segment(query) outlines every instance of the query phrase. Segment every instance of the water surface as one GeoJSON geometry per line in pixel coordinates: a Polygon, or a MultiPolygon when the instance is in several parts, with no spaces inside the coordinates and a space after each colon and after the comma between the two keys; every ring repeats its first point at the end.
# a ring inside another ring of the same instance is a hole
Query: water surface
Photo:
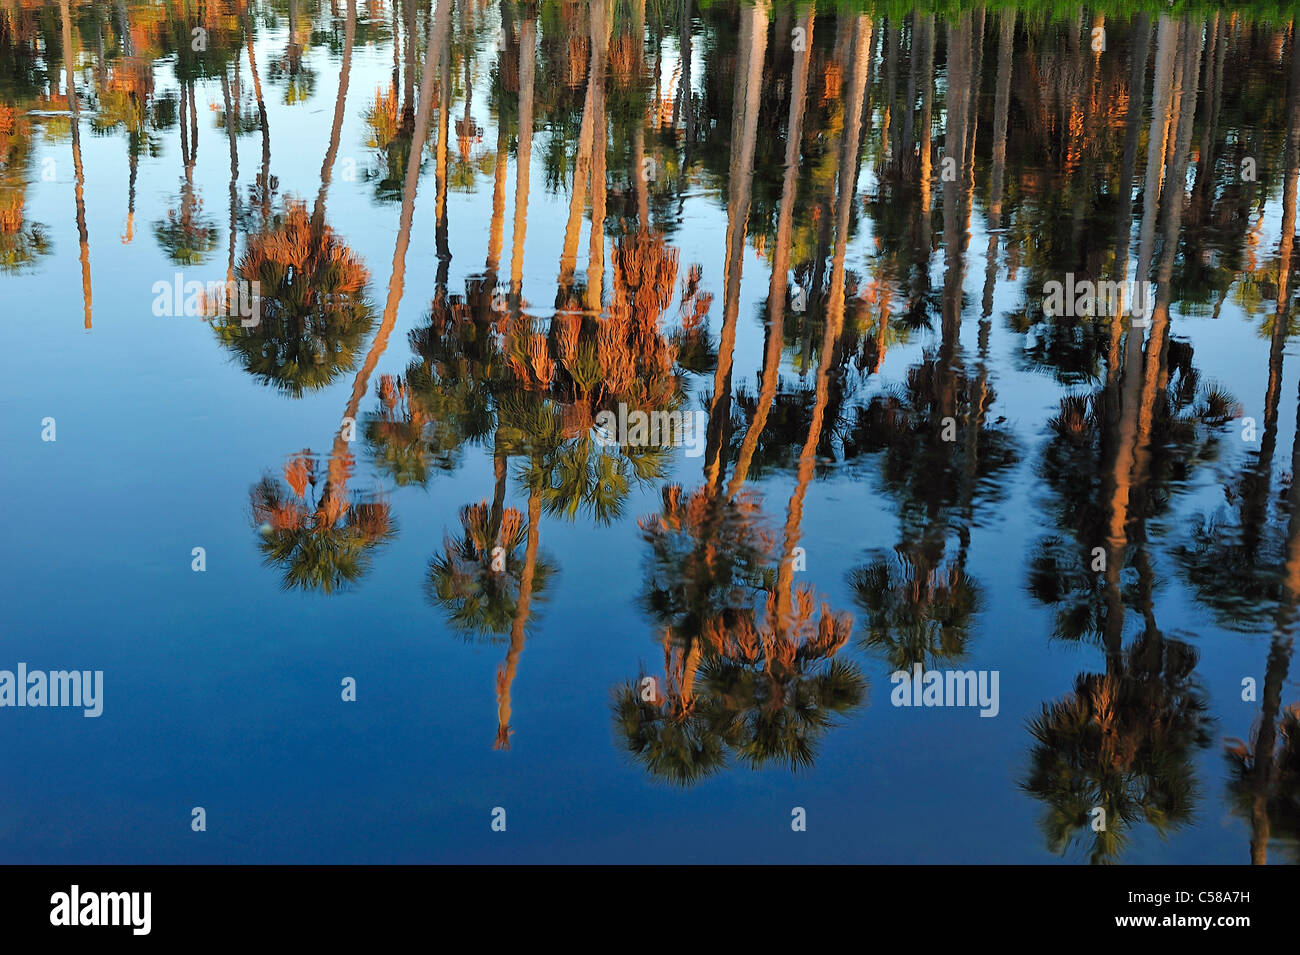
{"type": "Polygon", "coordinates": [[[43,2],[15,0],[0,11],[0,478],[5,510],[0,668],[103,670],[103,715],[87,720],[75,709],[1,707],[0,858],[14,862],[1295,862],[1300,844],[1300,691],[1291,664],[1300,572],[1294,236],[1300,149],[1300,60],[1285,6],[990,4],[655,2],[43,2]],[[997,706],[898,707],[894,672],[998,674],[997,706]],[[1151,283],[1151,305],[1051,301],[1052,283],[1151,283]],[[635,413],[702,415],[700,432],[641,435],[635,413]]]}

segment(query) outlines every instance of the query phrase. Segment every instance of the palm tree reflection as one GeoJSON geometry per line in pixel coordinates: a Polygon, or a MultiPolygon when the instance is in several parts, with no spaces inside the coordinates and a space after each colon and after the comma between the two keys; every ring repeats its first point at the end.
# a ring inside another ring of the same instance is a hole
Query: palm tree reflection
{"type": "MultiPolygon", "coordinates": [[[[295,496],[285,495],[272,479],[265,479],[251,491],[255,524],[259,522],[268,563],[284,566],[285,587],[318,588],[328,593],[361,577],[367,569],[370,551],[394,534],[390,506],[381,494],[362,494],[348,490],[355,462],[349,448],[360,404],[393,329],[404,290],[406,258],[412,228],[419,170],[415,162],[406,170],[399,225],[382,321],[355,379],[325,470],[324,484],[318,496],[308,497],[306,487],[315,489],[318,470],[308,450],[291,460],[284,476],[295,496]]],[[[341,257],[351,265],[354,278],[364,267],[340,246],[336,248],[323,225],[323,190],[317,214],[309,222],[304,208],[291,205],[292,226],[301,241],[322,240],[331,253],[316,262],[320,271],[329,272],[341,257]]],[[[413,150],[422,151],[430,124],[435,57],[428,58],[421,82],[419,107],[412,132],[413,150]]],[[[435,50],[446,40],[450,17],[450,0],[441,0],[429,41],[435,50]]],[[[267,258],[272,277],[276,276],[275,258],[267,258]]],[[[281,276],[292,290],[293,273],[281,276]]],[[[293,251],[300,243],[290,243],[293,251]]]]}
{"type": "MultiPolygon", "coordinates": [[[[462,507],[460,514],[461,533],[446,538],[443,550],[431,560],[427,579],[429,598],[446,611],[446,619],[453,630],[468,637],[485,638],[495,643],[508,633],[518,612],[524,556],[529,530],[525,516],[517,508],[503,508],[498,525],[493,527],[491,509],[486,501],[462,507]]],[[[545,589],[554,569],[548,560],[534,565],[530,596],[540,595],[545,589]]]]}
{"type": "Polygon", "coordinates": [[[284,586],[288,589],[318,590],[328,594],[361,580],[369,568],[371,551],[396,534],[390,505],[382,496],[348,493],[345,480],[320,476],[321,466],[308,450],[290,459],[283,470],[284,485],[267,475],[251,491],[253,520],[262,538],[258,545],[268,562],[282,568],[284,586]]]}
{"type": "MultiPolygon", "coordinates": [[[[355,366],[357,350],[373,326],[373,311],[367,296],[369,273],[361,259],[325,221],[325,202],[338,150],[348,88],[356,21],[355,0],[348,0],[344,46],[329,145],[321,168],[321,186],[310,218],[304,201],[287,200],[282,212],[250,237],[235,273],[245,283],[258,283],[260,299],[256,321],[250,326],[243,315],[229,316],[213,324],[220,341],[232,351],[247,372],[295,399],[307,391],[322,389],[355,366]]],[[[232,138],[232,223],[234,214],[233,175],[235,156],[232,138]]],[[[263,180],[268,178],[265,128],[263,180]]]]}
{"type": "MultiPolygon", "coordinates": [[[[852,615],[837,613],[808,586],[793,583],[805,494],[811,480],[831,392],[831,367],[844,313],[843,288],[852,159],[858,148],[872,22],[865,15],[854,18],[849,54],[853,78],[846,95],[851,121],[842,147],[834,261],[815,399],[780,547],[763,520],[759,496],[742,485],[767,418],[765,412],[746,435],[735,476],[724,484],[736,313],[757,115],[757,89],[766,47],[767,4],[755,4],[742,21],[740,51],[747,64],[736,73],[736,121],[743,133],[733,138],[724,319],[702,486],[686,494],[678,484],[665,489],[663,510],[640,521],[652,553],[643,603],[663,637],[664,669],[662,680],[644,675],[615,689],[612,706],[617,735],[625,748],[652,776],[686,786],[725,767],[732,756],[753,769],[779,764],[793,771],[813,765],[819,740],[837,719],[863,703],[867,684],[852,662],[837,656],[852,634],[852,615]]],[[[767,356],[762,412],[771,400],[777,361],[767,356]]],[[[782,204],[788,209],[797,182],[788,175],[782,204]]],[[[802,102],[792,102],[792,117],[802,114],[802,102]]]]}
{"type": "Polygon", "coordinates": [[[1193,751],[1208,744],[1206,705],[1192,678],[1198,654],[1181,641],[1163,639],[1158,633],[1145,633],[1126,650],[1119,664],[1103,674],[1080,673],[1071,695],[1044,706],[1042,714],[1029,727],[1035,742],[1024,787],[1049,807],[1040,822],[1050,850],[1063,854],[1085,827],[1093,828],[1089,860],[1094,863],[1117,861],[1130,841],[1128,830],[1144,821],[1162,836],[1189,822],[1198,796],[1190,759],[1193,751]],[[1106,810],[1103,829],[1092,827],[1095,806],[1106,810]]]}
{"type": "Polygon", "coordinates": [[[291,397],[300,397],[304,392],[322,389],[355,367],[358,349],[374,325],[373,308],[366,294],[370,273],[355,252],[326,224],[312,221],[304,202],[290,200],[268,230],[251,236],[236,270],[240,280],[259,283],[261,308],[258,322],[248,327],[238,314],[213,323],[218,335],[248,373],[291,397]]]}
{"type": "MultiPolygon", "coordinates": [[[[1188,468],[1214,455],[1215,431],[1231,416],[1231,397],[1200,382],[1190,346],[1168,339],[1171,272],[1184,197],[1185,159],[1194,102],[1178,93],[1199,64],[1199,50],[1186,27],[1162,16],[1158,30],[1151,133],[1138,250],[1137,276],[1150,275],[1158,219],[1164,220],[1165,244],[1155,268],[1157,289],[1150,336],[1144,343],[1143,322],[1131,322],[1124,336],[1120,309],[1111,316],[1111,344],[1105,385],[1093,396],[1063,399],[1041,469],[1056,497],[1059,522],[1077,535],[1071,546],[1056,536],[1041,542],[1032,565],[1030,591],[1042,601],[1059,606],[1056,635],[1093,641],[1104,652],[1105,672],[1078,674],[1073,694],[1048,704],[1028,728],[1035,741],[1022,787],[1047,805],[1041,823],[1050,849],[1064,854],[1076,841],[1090,840],[1090,862],[1116,862],[1131,840],[1131,830],[1144,821],[1162,836],[1190,823],[1199,793],[1191,764],[1195,750],[1209,744],[1207,702],[1194,672],[1199,654],[1190,644],[1165,636],[1157,625],[1154,598],[1157,580],[1147,539],[1149,518],[1162,512],[1188,468]],[[1138,609],[1143,627],[1127,647],[1123,646],[1127,606],[1138,609]],[[1170,134],[1171,155],[1155,139],[1170,134]]],[[[1128,249],[1129,222],[1127,216],[1116,223],[1116,248],[1128,249]]]]}

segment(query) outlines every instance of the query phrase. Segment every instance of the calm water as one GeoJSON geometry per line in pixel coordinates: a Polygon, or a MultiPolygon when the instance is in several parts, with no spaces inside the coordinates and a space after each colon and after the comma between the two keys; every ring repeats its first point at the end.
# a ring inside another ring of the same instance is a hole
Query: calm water
{"type": "Polygon", "coordinates": [[[0,707],[0,860],[23,862],[452,861],[1296,862],[1300,837],[1300,692],[1291,658],[1300,584],[1296,195],[1300,153],[1300,68],[1292,19],[1270,6],[1172,17],[1131,5],[965,4],[949,19],[901,3],[555,2],[13,2],[0,11],[0,492],[5,508],[0,669],[103,671],[99,718],[70,707],[0,707]],[[986,706],[902,706],[895,671],[998,677],[986,706]],[[1093,303],[1077,283],[1130,281],[1126,299],[1093,303]],[[645,413],[675,413],[683,429],[646,434],[645,413]]]}

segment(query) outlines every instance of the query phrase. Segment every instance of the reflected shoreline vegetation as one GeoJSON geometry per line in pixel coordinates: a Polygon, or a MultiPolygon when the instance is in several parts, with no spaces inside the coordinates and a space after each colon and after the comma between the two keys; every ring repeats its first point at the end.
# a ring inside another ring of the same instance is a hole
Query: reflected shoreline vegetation
{"type": "Polygon", "coordinates": [[[693,861],[1300,863],[1300,480],[1297,207],[1300,135],[1296,10],[1290,3],[824,0],[5,0],[0,3],[0,281],[8,383],[1,413],[12,526],[5,548],[8,658],[104,674],[94,731],[50,713],[0,709],[0,736],[20,766],[59,753],[87,782],[52,801],[20,779],[1,786],[0,850],[12,861],[338,861],[415,861],[621,861],[636,845],[661,862],[685,839],[693,861]],[[205,799],[224,828],[201,844],[151,829],[205,799]],[[505,806],[517,843],[484,843],[489,808],[505,806]],[[121,832],[79,827],[112,812],[121,832]],[[583,829],[559,850],[554,827],[583,829]]]}

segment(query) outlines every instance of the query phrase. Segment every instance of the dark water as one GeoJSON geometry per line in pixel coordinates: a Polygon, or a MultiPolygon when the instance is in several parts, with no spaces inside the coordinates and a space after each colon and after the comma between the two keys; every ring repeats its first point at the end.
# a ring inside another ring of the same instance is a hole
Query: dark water
{"type": "Polygon", "coordinates": [[[1292,661],[1300,573],[1294,239],[1300,146],[1300,68],[1291,16],[1265,6],[1161,14],[1162,5],[948,4],[942,16],[902,4],[450,2],[15,3],[0,10],[0,293],[4,526],[1,669],[103,671],[98,718],[72,708],[1,706],[0,859],[19,862],[372,861],[1296,862],[1300,836],[1300,696],[1292,661]],[[985,705],[903,707],[896,671],[971,675],[985,705]],[[1124,302],[1052,294],[1053,284],[1132,280],[1124,302]],[[643,412],[691,413],[683,430],[651,436],[634,427],[643,412]]]}

